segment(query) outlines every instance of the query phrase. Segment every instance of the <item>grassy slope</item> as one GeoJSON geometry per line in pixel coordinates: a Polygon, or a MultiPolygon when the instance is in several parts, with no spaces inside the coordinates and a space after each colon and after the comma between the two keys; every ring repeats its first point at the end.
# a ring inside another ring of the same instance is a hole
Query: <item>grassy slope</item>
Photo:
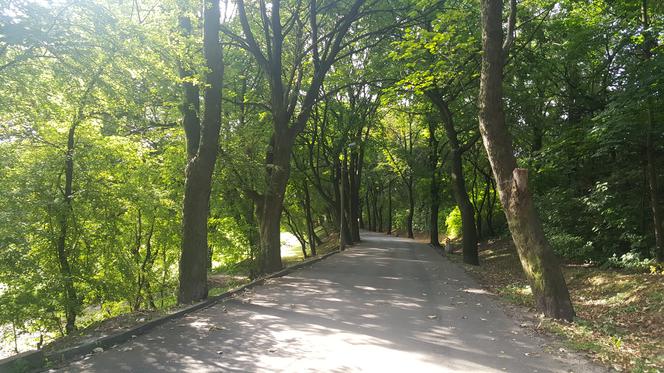
{"type": "MultiPolygon", "coordinates": [[[[545,320],[537,327],[543,331],[561,336],[568,347],[587,352],[590,357],[616,369],[635,372],[664,372],[664,274],[637,274],[620,271],[576,266],[565,266],[564,271],[578,318],[574,324],[545,320]]],[[[481,244],[481,267],[463,266],[487,288],[511,303],[531,307],[533,303],[529,288],[522,273],[517,254],[510,240],[497,240],[481,244]]],[[[452,260],[461,262],[460,255],[451,255],[452,260]]]]}

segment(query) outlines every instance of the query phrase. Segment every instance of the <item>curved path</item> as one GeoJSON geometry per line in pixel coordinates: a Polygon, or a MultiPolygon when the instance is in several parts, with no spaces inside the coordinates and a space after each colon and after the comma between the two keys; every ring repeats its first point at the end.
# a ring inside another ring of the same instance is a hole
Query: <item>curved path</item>
{"type": "Polygon", "coordinates": [[[501,309],[461,268],[445,259],[428,246],[409,240],[364,232],[362,243],[307,268],[296,271],[285,277],[269,280],[267,284],[237,297],[163,325],[125,344],[74,363],[62,370],[68,372],[386,372],[571,372],[603,371],[577,355],[567,353],[557,356],[547,352],[546,340],[531,334],[507,316],[501,309]]]}

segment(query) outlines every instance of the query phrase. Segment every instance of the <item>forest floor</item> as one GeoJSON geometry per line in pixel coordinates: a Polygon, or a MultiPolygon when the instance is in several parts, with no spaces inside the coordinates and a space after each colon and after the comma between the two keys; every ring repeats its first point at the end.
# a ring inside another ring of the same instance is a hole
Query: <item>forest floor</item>
{"type": "MultiPolygon", "coordinates": [[[[592,359],[618,371],[645,372],[664,372],[664,293],[664,274],[631,273],[626,271],[574,265],[564,265],[563,270],[577,315],[575,323],[559,322],[541,318],[535,328],[540,332],[559,336],[568,348],[584,352],[592,359]]],[[[533,298],[522,271],[516,251],[510,239],[484,241],[480,248],[480,267],[463,265],[465,269],[491,292],[500,296],[504,301],[533,310],[533,298]]],[[[462,259],[459,252],[449,256],[454,261],[460,263],[462,259]]]]}

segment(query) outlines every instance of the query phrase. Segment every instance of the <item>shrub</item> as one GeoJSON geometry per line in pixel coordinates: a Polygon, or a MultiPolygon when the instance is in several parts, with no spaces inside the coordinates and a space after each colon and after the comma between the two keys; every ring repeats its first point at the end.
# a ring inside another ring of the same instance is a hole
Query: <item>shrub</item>
{"type": "Polygon", "coordinates": [[[460,236],[462,231],[462,223],[460,211],[456,206],[448,215],[445,220],[446,228],[446,235],[451,238],[456,238],[460,236]]]}
{"type": "Polygon", "coordinates": [[[624,254],[619,257],[615,254],[611,257],[605,262],[604,267],[609,267],[614,268],[625,269],[634,271],[645,272],[652,271],[652,268],[657,268],[657,262],[653,259],[645,259],[641,257],[641,255],[635,252],[629,252],[624,254]]]}
{"type": "Polygon", "coordinates": [[[561,232],[549,233],[549,241],[556,254],[565,259],[575,262],[584,262],[591,258],[593,253],[593,247],[592,242],[586,240],[582,237],[567,233],[561,232]]]}

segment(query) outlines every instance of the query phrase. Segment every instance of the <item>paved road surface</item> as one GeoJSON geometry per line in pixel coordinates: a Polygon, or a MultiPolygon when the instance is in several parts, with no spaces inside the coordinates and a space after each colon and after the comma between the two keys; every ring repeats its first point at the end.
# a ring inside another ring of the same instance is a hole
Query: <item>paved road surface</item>
{"type": "Polygon", "coordinates": [[[555,356],[545,351],[546,341],[522,328],[496,305],[461,268],[442,257],[428,246],[404,239],[365,233],[363,243],[305,269],[298,270],[288,276],[276,279],[241,296],[166,324],[125,344],[74,363],[62,371],[69,372],[382,372],[571,372],[603,371],[575,355],[555,356]]]}

